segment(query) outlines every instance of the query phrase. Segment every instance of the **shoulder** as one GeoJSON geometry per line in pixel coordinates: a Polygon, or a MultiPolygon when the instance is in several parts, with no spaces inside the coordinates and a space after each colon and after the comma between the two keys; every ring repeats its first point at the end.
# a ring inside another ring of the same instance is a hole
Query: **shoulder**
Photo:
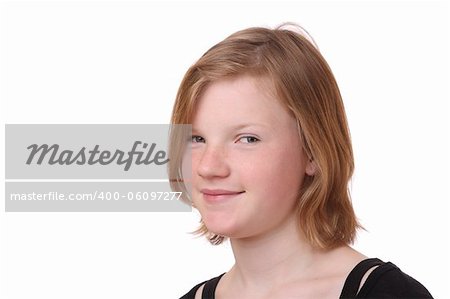
{"type": "Polygon", "coordinates": [[[194,299],[196,298],[196,294],[199,289],[200,289],[200,293],[201,292],[206,281],[204,281],[196,285],[187,293],[181,297],[179,298],[182,299],[194,299]]]}
{"type": "Polygon", "coordinates": [[[225,273],[223,273],[223,274],[202,282],[196,285],[187,293],[181,297],[179,298],[182,299],[194,299],[203,297],[201,296],[203,289],[207,283],[210,290],[212,287],[212,291],[214,291],[217,284],[220,279],[225,273]],[[197,292],[199,293],[196,297],[197,292]]]}
{"type": "Polygon", "coordinates": [[[427,289],[419,282],[407,274],[401,271],[397,266],[390,262],[388,262],[379,266],[371,273],[362,287],[357,297],[360,298],[433,298],[427,289]]]}

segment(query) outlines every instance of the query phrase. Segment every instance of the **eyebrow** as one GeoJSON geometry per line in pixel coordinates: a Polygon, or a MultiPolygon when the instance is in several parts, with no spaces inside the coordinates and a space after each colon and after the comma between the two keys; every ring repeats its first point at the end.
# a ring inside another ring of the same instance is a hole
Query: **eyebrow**
{"type": "Polygon", "coordinates": [[[238,130],[243,129],[249,127],[262,127],[267,128],[265,127],[270,127],[265,124],[259,123],[244,123],[246,124],[241,124],[234,126],[231,127],[231,129],[238,130]]]}
{"type": "MultiPolygon", "coordinates": [[[[266,124],[260,123],[246,123],[242,124],[240,124],[233,126],[227,128],[230,130],[234,130],[232,131],[241,130],[250,127],[255,127],[270,128],[270,126],[266,124]]],[[[197,132],[199,131],[196,127],[192,126],[192,132],[197,132]]]]}

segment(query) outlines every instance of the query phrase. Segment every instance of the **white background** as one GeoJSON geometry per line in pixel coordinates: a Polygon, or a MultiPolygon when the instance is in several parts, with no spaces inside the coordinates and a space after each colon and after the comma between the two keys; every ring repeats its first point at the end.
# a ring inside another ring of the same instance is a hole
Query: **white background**
{"type": "MultiPolygon", "coordinates": [[[[436,298],[449,298],[449,145],[449,9],[445,2],[397,2],[389,1],[367,2],[249,2],[245,3],[193,2],[11,2],[1,2],[0,25],[1,169],[4,169],[4,123],[168,123],[174,98],[181,79],[188,67],[211,46],[237,30],[252,26],[273,26],[285,21],[295,22],[305,27],[313,37],[333,70],[341,89],[348,115],[356,159],[356,171],[352,186],[353,202],[358,215],[367,232],[361,232],[355,248],[369,256],[391,261],[424,284],[436,298]]],[[[0,269],[1,273],[0,298],[178,298],[195,284],[228,270],[233,261],[229,244],[213,247],[202,239],[195,239],[188,233],[196,228],[199,218],[196,213],[6,213],[0,210],[0,269]]],[[[0,187],[3,208],[4,183],[0,187]]]]}

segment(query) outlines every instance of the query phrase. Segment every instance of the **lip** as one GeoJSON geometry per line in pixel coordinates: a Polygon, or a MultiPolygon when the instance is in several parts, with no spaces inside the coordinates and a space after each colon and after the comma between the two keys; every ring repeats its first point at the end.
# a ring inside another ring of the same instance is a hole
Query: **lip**
{"type": "Polygon", "coordinates": [[[236,191],[221,189],[201,189],[200,191],[203,195],[204,200],[208,202],[214,203],[223,202],[229,200],[238,196],[244,193],[246,191],[236,191]]]}

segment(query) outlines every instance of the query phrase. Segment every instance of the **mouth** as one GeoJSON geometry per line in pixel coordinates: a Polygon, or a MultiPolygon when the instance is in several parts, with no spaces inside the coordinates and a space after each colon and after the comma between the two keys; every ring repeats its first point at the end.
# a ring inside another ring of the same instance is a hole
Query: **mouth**
{"type": "Polygon", "coordinates": [[[224,202],[234,198],[246,192],[244,191],[237,191],[218,189],[203,189],[199,191],[203,194],[203,196],[204,200],[211,203],[215,203],[224,202]]]}

